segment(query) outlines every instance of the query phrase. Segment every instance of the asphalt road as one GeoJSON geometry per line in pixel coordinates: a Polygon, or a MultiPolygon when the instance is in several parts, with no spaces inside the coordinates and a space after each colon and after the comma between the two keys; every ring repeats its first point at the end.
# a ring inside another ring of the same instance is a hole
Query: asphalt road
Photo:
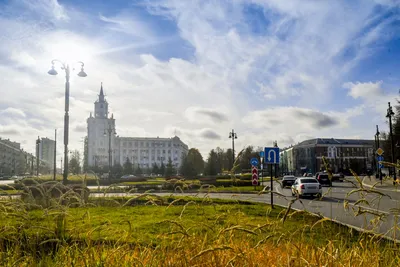
{"type": "MultiPolygon", "coordinates": [[[[304,198],[294,201],[297,198],[291,196],[291,192],[289,188],[282,189],[279,184],[275,182],[274,187],[274,203],[284,206],[288,206],[291,201],[293,201],[292,208],[310,211],[354,227],[368,230],[385,235],[388,237],[400,240],[400,224],[396,222],[400,220],[399,216],[395,215],[392,209],[399,209],[400,215],[400,204],[399,206],[400,192],[383,192],[390,193],[386,196],[371,192],[367,193],[360,192],[356,192],[349,195],[352,190],[356,190],[360,187],[349,182],[341,182],[333,183],[333,188],[323,187],[324,199],[304,198]],[[355,203],[360,199],[364,199],[369,203],[355,203]]],[[[245,200],[264,203],[270,203],[270,193],[260,194],[262,195],[250,194],[214,193],[210,193],[208,196],[212,198],[245,200]]],[[[176,196],[186,196],[188,195],[201,197],[208,195],[203,193],[172,193],[176,196]]],[[[127,196],[123,193],[108,193],[107,197],[116,196],[127,196]]],[[[171,193],[153,193],[162,196],[167,196],[173,194],[171,193]]],[[[91,196],[100,197],[105,194],[93,194],[92,192],[91,196]]],[[[139,194],[131,194],[128,196],[134,196],[139,194]]]]}
{"type": "MultiPolygon", "coordinates": [[[[400,214],[400,192],[383,191],[379,191],[380,194],[372,192],[353,192],[359,189],[359,185],[354,178],[347,178],[348,181],[342,182],[334,182],[332,188],[327,187],[323,187],[324,199],[304,198],[298,200],[291,196],[290,188],[283,189],[278,183],[274,182],[274,203],[284,206],[288,206],[291,201],[294,201],[292,208],[310,211],[310,212],[317,213],[334,220],[358,228],[370,230],[376,233],[380,233],[395,239],[400,240],[400,217],[396,214],[400,214]],[[360,199],[366,200],[360,203],[360,199]]],[[[270,203],[270,193],[265,193],[260,195],[252,194],[210,193],[208,196],[212,198],[231,199],[237,199],[265,203],[270,203]]],[[[173,193],[173,195],[188,195],[204,197],[206,193],[173,193]]],[[[107,193],[105,197],[120,196],[128,196],[124,193],[107,193]]],[[[92,193],[91,196],[98,197],[103,197],[104,193],[92,193]]],[[[172,193],[153,193],[161,196],[170,195],[172,193]]],[[[139,194],[129,194],[130,197],[139,194]]],[[[271,185],[267,181],[264,185],[271,185]]]]}

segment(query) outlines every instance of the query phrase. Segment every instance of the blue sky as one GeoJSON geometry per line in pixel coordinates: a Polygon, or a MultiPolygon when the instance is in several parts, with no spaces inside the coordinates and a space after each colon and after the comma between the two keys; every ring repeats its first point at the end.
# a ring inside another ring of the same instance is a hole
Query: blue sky
{"type": "Polygon", "coordinates": [[[388,100],[395,103],[400,87],[399,71],[400,63],[400,8],[398,0],[340,1],[289,0],[234,0],[198,0],[188,1],[172,0],[102,1],[10,0],[0,2],[0,72],[4,94],[0,102],[0,137],[22,142],[24,149],[34,151],[34,137],[38,135],[51,137],[54,128],[62,129],[63,103],[63,77],[50,77],[46,73],[52,59],[57,58],[71,62],[83,60],[89,77],[82,79],[73,79],[71,86],[71,147],[82,150],[82,139],[86,130],[86,119],[92,109],[102,81],[111,109],[117,121],[118,134],[125,136],[171,136],[176,132],[189,146],[199,148],[204,155],[212,148],[219,146],[225,148],[231,146],[227,135],[233,127],[238,134],[237,147],[270,145],[274,139],[282,147],[314,137],[357,138],[373,138],[376,123],[386,130],[385,115],[388,100]]]}

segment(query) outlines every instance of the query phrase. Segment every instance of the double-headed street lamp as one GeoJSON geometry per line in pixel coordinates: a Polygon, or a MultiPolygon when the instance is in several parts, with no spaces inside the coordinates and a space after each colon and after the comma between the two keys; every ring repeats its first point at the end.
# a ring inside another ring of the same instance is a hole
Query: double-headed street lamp
{"type": "Polygon", "coordinates": [[[109,123],[108,125],[108,129],[105,129],[104,132],[104,136],[107,136],[108,133],[109,142],[108,159],[109,160],[108,167],[109,175],[109,179],[111,179],[111,175],[112,159],[111,141],[111,135],[116,133],[115,127],[109,123]]]}
{"type": "MultiPolygon", "coordinates": [[[[68,145],[69,123],[69,90],[70,86],[69,82],[71,69],[68,63],[63,62],[59,60],[51,60],[52,68],[48,72],[48,74],[53,75],[57,75],[58,73],[55,68],[55,63],[58,63],[61,67],[61,69],[65,71],[66,78],[65,87],[65,105],[64,126],[64,161],[63,184],[67,184],[68,176],[68,145]]],[[[74,63],[81,65],[81,70],[77,75],[80,77],[85,77],[88,75],[84,71],[84,63],[80,61],[74,63]]]]}
{"type": "Polygon", "coordinates": [[[232,168],[233,168],[235,160],[235,153],[234,140],[237,139],[237,135],[234,131],[234,129],[232,129],[232,130],[229,134],[229,138],[233,139],[232,140],[232,168]]]}
{"type": "MultiPolygon", "coordinates": [[[[392,109],[390,102],[388,102],[388,106],[387,113],[386,117],[389,118],[390,135],[391,143],[391,149],[392,163],[395,164],[396,162],[395,157],[394,144],[392,128],[392,116],[396,115],[395,114],[392,109]]],[[[396,167],[394,167],[394,173],[393,178],[395,182],[396,180],[396,167]]]]}

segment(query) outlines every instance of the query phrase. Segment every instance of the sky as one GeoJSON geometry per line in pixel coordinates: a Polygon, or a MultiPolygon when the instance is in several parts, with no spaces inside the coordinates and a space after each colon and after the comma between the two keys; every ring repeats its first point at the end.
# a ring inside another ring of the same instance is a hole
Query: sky
{"type": "Polygon", "coordinates": [[[0,0],[0,137],[20,142],[25,151],[34,152],[36,136],[52,138],[57,128],[58,156],[63,153],[63,129],[65,72],[57,65],[58,76],[47,75],[53,58],[69,63],[72,68],[70,91],[70,150],[83,150],[83,139],[87,132],[86,120],[93,111],[102,81],[110,111],[116,120],[117,135],[132,137],[172,137],[176,134],[190,147],[198,148],[205,158],[212,147],[231,148],[230,132],[233,128],[239,138],[234,141],[237,151],[247,146],[271,146],[275,139],[281,148],[315,137],[373,139],[376,124],[384,131],[388,130],[386,115],[388,102],[396,105],[400,87],[400,0],[386,0],[319,1],[313,0],[129,0],[101,1],[53,0],[0,0]],[[76,61],[82,61],[88,76],[83,79],[77,76],[81,66],[76,61]]]}

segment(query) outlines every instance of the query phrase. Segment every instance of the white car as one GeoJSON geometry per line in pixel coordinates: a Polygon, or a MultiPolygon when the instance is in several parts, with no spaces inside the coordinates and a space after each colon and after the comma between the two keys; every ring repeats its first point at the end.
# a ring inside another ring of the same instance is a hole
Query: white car
{"type": "Polygon", "coordinates": [[[317,179],[313,178],[303,177],[305,178],[298,178],[294,183],[291,188],[292,194],[292,196],[297,196],[301,197],[307,195],[315,196],[320,197],[322,196],[322,186],[318,181],[317,179]]]}

